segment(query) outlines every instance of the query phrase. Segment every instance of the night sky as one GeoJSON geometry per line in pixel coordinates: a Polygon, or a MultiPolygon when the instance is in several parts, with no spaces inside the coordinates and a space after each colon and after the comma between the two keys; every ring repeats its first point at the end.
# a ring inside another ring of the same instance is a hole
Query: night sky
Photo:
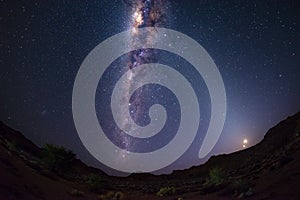
{"type": "MultiPolygon", "coordinates": [[[[72,94],[75,77],[83,61],[92,49],[100,43],[111,36],[131,28],[132,10],[131,1],[112,0],[94,1],[22,1],[0,0],[0,44],[1,50],[0,97],[0,120],[23,133],[34,142],[41,146],[46,143],[62,145],[76,153],[78,157],[90,165],[96,166],[110,174],[122,174],[101,164],[86,150],[78,136],[72,116],[72,94]]],[[[232,152],[242,149],[244,138],[248,140],[247,148],[261,141],[267,130],[300,109],[300,24],[300,4],[295,1],[211,1],[191,0],[182,2],[169,0],[163,3],[159,8],[163,13],[163,20],[154,26],[172,29],[184,33],[202,45],[214,61],[223,78],[227,97],[227,110],[226,119],[222,134],[213,150],[209,155],[232,152]]],[[[151,50],[144,52],[151,55],[140,63],[157,62],[171,66],[190,79],[192,85],[200,99],[201,121],[198,135],[189,149],[178,161],[155,173],[167,173],[174,169],[182,169],[201,164],[210,157],[200,160],[198,154],[202,139],[210,117],[210,102],[206,86],[201,77],[195,76],[188,63],[183,59],[168,52],[151,50]]],[[[167,124],[165,137],[161,137],[160,142],[154,142],[149,145],[143,143],[127,147],[132,151],[139,152],[150,151],[165,145],[164,139],[172,139],[172,135],[177,126],[175,122],[180,119],[177,100],[171,92],[163,87],[158,88],[154,85],[148,85],[146,89],[134,93],[131,99],[133,105],[140,92],[144,96],[136,103],[146,105],[144,108],[130,107],[131,111],[136,112],[136,122],[141,125],[149,124],[147,98],[150,104],[159,103],[165,106],[173,121],[167,124]],[[172,102],[173,106],[167,107],[172,102]]],[[[108,93],[99,92],[106,86],[106,92],[124,72],[122,68],[129,58],[142,52],[133,52],[117,59],[105,73],[98,86],[95,101],[99,122],[107,125],[107,130],[112,126],[109,114],[102,111],[108,93]]],[[[118,139],[112,136],[116,144],[118,139]]],[[[144,24],[144,27],[154,25],[144,24]]],[[[134,64],[128,67],[135,68],[134,64]]]]}

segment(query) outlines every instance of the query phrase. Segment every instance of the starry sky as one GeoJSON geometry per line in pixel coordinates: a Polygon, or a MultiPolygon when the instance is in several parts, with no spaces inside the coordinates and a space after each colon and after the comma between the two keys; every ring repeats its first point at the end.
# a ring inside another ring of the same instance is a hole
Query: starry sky
{"type": "MultiPolygon", "coordinates": [[[[233,1],[209,1],[189,0],[185,2],[168,0],[162,5],[164,19],[156,26],[172,29],[186,34],[203,46],[213,59],[223,77],[227,98],[227,114],[222,134],[213,150],[206,159],[200,160],[197,155],[202,136],[197,137],[184,155],[174,163],[156,173],[168,173],[175,169],[182,169],[202,163],[211,155],[236,151],[243,148],[243,139],[248,138],[247,146],[251,146],[261,141],[267,130],[288,116],[300,110],[300,24],[300,4],[295,1],[233,1]]],[[[118,172],[103,165],[90,155],[81,142],[76,131],[72,114],[72,91],[75,78],[82,62],[93,48],[109,37],[131,28],[132,9],[129,1],[114,0],[92,1],[10,1],[0,0],[0,43],[1,53],[0,62],[1,66],[0,79],[0,120],[23,133],[38,145],[52,143],[64,146],[72,150],[86,163],[100,168],[109,174],[122,175],[118,172]]],[[[179,63],[187,68],[177,69],[191,79],[193,83],[202,93],[200,106],[204,128],[200,127],[204,131],[209,119],[209,100],[205,84],[200,77],[193,76],[188,63],[184,60],[167,52],[149,50],[155,61],[174,66],[179,63]]],[[[176,99],[168,90],[150,85],[145,91],[152,90],[156,92],[146,92],[142,100],[163,94],[163,98],[154,98],[156,103],[168,106],[166,102],[177,103],[176,99]]],[[[110,69],[106,73],[109,78],[100,81],[98,91],[102,85],[111,85],[120,75],[113,70],[121,71],[120,64],[129,57],[125,55],[115,61],[110,69]]],[[[133,151],[149,151],[164,144],[154,143],[144,148],[141,144],[133,151]]],[[[101,93],[96,93],[96,110],[101,110],[101,93]]],[[[178,107],[169,111],[175,121],[179,119],[178,107]]],[[[136,123],[147,124],[149,120],[146,116],[136,123]]],[[[142,109],[136,116],[141,116],[146,110],[142,109]]],[[[176,129],[176,125],[170,124],[170,130],[176,129]]],[[[139,91],[132,96],[132,100],[138,95],[139,91]]],[[[109,118],[97,116],[104,120],[109,118]]],[[[131,107],[134,112],[137,107],[131,107]]]]}

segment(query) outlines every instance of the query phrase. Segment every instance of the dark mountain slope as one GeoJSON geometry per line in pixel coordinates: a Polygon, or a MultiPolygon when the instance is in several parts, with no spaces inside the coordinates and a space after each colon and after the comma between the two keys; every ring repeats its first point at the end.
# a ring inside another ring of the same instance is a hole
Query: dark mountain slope
{"type": "Polygon", "coordinates": [[[237,198],[256,199],[298,199],[300,188],[300,112],[283,121],[268,131],[263,140],[258,144],[252,147],[232,154],[213,156],[205,164],[185,170],[176,171],[169,175],[133,174],[125,178],[111,177],[97,169],[87,166],[79,160],[72,156],[73,154],[63,148],[53,146],[55,154],[47,148],[39,148],[20,133],[0,123],[0,199],[129,199],[197,199],[201,198],[208,199],[233,199],[237,198]]]}

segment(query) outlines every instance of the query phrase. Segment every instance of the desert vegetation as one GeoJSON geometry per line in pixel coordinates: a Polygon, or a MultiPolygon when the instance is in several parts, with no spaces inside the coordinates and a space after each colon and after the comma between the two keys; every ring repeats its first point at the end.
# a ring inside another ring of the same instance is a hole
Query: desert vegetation
{"type": "Polygon", "coordinates": [[[157,195],[163,197],[167,196],[171,196],[175,194],[176,194],[176,190],[175,187],[171,186],[166,186],[168,187],[164,187],[160,188],[160,189],[157,193],[157,195]]]}
{"type": "Polygon", "coordinates": [[[103,194],[99,196],[98,197],[99,200],[122,200],[124,196],[125,195],[121,192],[119,191],[115,192],[117,191],[110,191],[105,194],[103,194]]]}
{"type": "Polygon", "coordinates": [[[41,161],[44,168],[57,173],[60,175],[65,175],[66,172],[69,172],[72,166],[72,161],[76,158],[75,154],[71,151],[64,148],[64,147],[52,145],[53,144],[46,144],[42,149],[42,156],[41,161]]]}

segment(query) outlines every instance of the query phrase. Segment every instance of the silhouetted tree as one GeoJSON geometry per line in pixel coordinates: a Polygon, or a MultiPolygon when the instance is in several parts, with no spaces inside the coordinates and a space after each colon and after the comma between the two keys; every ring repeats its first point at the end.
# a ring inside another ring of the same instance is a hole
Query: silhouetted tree
{"type": "Polygon", "coordinates": [[[42,161],[45,167],[46,168],[57,173],[62,174],[70,169],[72,165],[72,161],[76,158],[75,154],[70,150],[66,150],[64,147],[52,145],[51,144],[47,144],[43,147],[42,152],[42,161]]]}

